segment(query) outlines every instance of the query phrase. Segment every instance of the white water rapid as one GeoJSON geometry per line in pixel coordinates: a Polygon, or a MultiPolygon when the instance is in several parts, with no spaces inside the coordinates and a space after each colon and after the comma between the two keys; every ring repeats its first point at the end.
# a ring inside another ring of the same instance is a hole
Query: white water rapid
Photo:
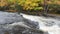
{"type": "Polygon", "coordinates": [[[44,31],[48,31],[49,34],[60,34],[60,20],[52,18],[48,18],[41,16],[34,16],[30,15],[22,14],[24,18],[29,19],[33,21],[37,21],[39,24],[39,29],[42,29],[44,31]]]}

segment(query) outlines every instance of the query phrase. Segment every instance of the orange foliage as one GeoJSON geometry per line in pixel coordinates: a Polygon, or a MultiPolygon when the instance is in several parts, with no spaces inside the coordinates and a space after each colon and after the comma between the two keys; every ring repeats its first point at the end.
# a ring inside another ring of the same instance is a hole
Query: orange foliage
{"type": "Polygon", "coordinates": [[[60,1],[56,0],[58,1],[53,2],[49,1],[46,2],[49,4],[56,4],[60,5],[60,1]]]}
{"type": "Polygon", "coordinates": [[[1,7],[7,5],[7,3],[8,5],[7,0],[0,0],[0,5],[1,7]]]}
{"type": "Polygon", "coordinates": [[[56,1],[58,2],[55,4],[59,4],[60,6],[60,1],[56,1]]]}

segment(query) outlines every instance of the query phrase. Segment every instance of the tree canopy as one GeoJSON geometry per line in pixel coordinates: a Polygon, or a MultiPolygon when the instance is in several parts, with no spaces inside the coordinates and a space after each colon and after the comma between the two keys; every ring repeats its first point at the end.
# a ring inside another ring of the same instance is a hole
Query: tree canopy
{"type": "MultiPolygon", "coordinates": [[[[45,8],[44,4],[44,0],[0,0],[1,1],[0,4],[0,9],[2,6],[2,8],[6,7],[5,8],[7,7],[11,9],[15,9],[22,10],[39,10],[39,11],[44,10],[44,6],[45,8]],[[3,4],[2,5],[2,3],[3,3],[3,4]]],[[[47,6],[51,12],[52,11],[56,9],[55,8],[60,9],[60,0],[46,0],[47,3],[45,3],[49,6],[47,6]]],[[[60,11],[59,9],[58,11],[60,11]]],[[[56,11],[57,11],[58,10],[56,10],[56,11]]],[[[44,11],[42,11],[42,12],[43,12],[44,11]]]]}
{"type": "Polygon", "coordinates": [[[32,10],[30,9],[39,10],[44,8],[42,7],[40,7],[39,4],[40,4],[44,1],[42,0],[9,0],[11,3],[15,3],[23,7],[24,10],[32,10]]]}

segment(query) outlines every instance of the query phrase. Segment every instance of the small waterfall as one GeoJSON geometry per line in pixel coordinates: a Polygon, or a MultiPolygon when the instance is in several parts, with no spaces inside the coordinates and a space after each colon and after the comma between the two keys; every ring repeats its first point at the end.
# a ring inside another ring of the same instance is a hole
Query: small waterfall
{"type": "MultiPolygon", "coordinates": [[[[20,31],[21,31],[21,29],[23,30],[23,32],[25,32],[25,29],[26,29],[26,33],[25,34],[32,34],[31,31],[34,31],[33,34],[36,34],[36,30],[33,29],[31,28],[36,28],[37,30],[41,30],[41,31],[48,32],[47,34],[49,33],[49,34],[60,34],[60,20],[54,18],[48,17],[48,18],[42,16],[32,16],[32,15],[26,15],[26,14],[20,13],[20,15],[17,14],[16,13],[0,12],[0,18],[1,20],[0,20],[0,34],[4,34],[5,33],[5,30],[8,33],[9,32],[10,34],[14,34],[16,32],[16,33],[19,33],[19,32],[21,33],[20,31]],[[19,25],[19,27],[15,25],[19,25]],[[26,28],[23,28],[26,27],[26,28]],[[21,16],[21,15],[23,15],[21,16]],[[24,16],[22,17],[22,16],[24,16]],[[22,28],[20,29],[20,28],[22,28]],[[27,29],[29,29],[27,30],[27,29]],[[28,25],[27,25],[28,24],[28,25]],[[22,27],[21,27],[22,26],[22,27]],[[19,30],[20,30],[20,31],[19,30]],[[18,32],[19,31],[19,32],[18,32]],[[13,33],[14,32],[14,33],[13,33]]],[[[41,33],[40,31],[37,31],[37,32],[40,32],[40,33],[37,33],[37,34],[40,34],[41,33]]],[[[46,34],[46,33],[43,33],[46,34]]]]}
{"type": "MultiPolygon", "coordinates": [[[[31,19],[27,19],[21,16],[21,14],[19,15],[15,13],[2,12],[0,12],[0,20],[1,18],[0,23],[0,34],[44,34],[48,33],[41,30],[40,31],[38,26],[39,25],[38,22],[30,20],[31,19]]],[[[23,14],[23,16],[24,16],[24,15],[23,14]]]]}
{"type": "Polygon", "coordinates": [[[38,22],[39,24],[39,29],[43,30],[44,31],[48,31],[49,34],[60,34],[60,20],[56,18],[57,19],[49,17],[48,18],[41,16],[35,16],[22,14],[24,18],[34,21],[38,22]]]}

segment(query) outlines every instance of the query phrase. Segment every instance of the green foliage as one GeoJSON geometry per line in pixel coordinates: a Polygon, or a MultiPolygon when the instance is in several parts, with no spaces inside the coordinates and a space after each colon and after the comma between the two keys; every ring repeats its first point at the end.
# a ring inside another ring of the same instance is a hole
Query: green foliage
{"type": "Polygon", "coordinates": [[[34,10],[42,10],[44,8],[42,7],[35,7],[34,10]]]}
{"type": "Polygon", "coordinates": [[[60,5],[54,4],[49,4],[49,11],[52,12],[56,13],[60,13],[60,5]]]}

